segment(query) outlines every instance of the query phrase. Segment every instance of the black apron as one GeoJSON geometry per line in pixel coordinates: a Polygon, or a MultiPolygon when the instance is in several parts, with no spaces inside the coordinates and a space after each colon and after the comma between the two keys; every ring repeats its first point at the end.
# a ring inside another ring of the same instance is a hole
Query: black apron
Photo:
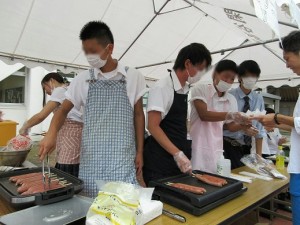
{"type": "MultiPolygon", "coordinates": [[[[187,126],[186,122],[187,116],[187,102],[188,94],[179,94],[174,90],[174,97],[172,105],[168,113],[162,121],[161,120],[160,126],[172,143],[179,149],[190,159],[191,157],[191,141],[187,141],[187,126]]],[[[146,184],[153,179],[158,179],[169,176],[177,175],[181,173],[172,155],[168,153],[165,149],[160,146],[153,136],[149,136],[145,141],[144,152],[144,177],[146,184]]],[[[170,76],[173,81],[170,71],[170,76]]],[[[172,87],[174,88],[174,82],[172,87]]]]}

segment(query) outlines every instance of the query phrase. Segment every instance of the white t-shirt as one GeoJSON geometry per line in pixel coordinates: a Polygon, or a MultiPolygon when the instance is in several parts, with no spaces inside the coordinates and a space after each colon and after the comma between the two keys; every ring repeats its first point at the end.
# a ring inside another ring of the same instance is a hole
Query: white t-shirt
{"type": "Polygon", "coordinates": [[[214,88],[212,84],[205,84],[197,83],[191,90],[191,109],[190,120],[192,125],[199,117],[198,113],[193,103],[195,99],[196,100],[201,100],[207,104],[207,110],[209,111],[220,112],[236,112],[238,111],[237,102],[234,96],[227,92],[221,97],[219,97],[217,92],[215,88],[214,88]],[[210,104],[207,103],[210,102],[210,104]]]}
{"type": "MultiPolygon", "coordinates": [[[[67,87],[58,87],[54,89],[50,97],[49,101],[58,102],[60,104],[62,104],[66,97],[65,94],[67,90],[67,87]]],[[[68,113],[67,118],[75,121],[82,122],[82,113],[74,108],[68,113]]]]}
{"type": "MultiPolygon", "coordinates": [[[[125,67],[118,63],[117,69],[108,73],[103,73],[100,69],[94,68],[94,75],[100,80],[118,80],[122,78],[122,75],[124,75],[126,79],[127,94],[132,107],[134,107],[135,104],[147,91],[145,80],[144,76],[137,70],[133,68],[129,68],[126,73],[125,67]]],[[[89,69],[81,73],[73,79],[66,93],[66,99],[72,102],[76,110],[80,111],[82,107],[85,107],[88,95],[89,83],[87,80],[90,80],[90,74],[89,69]]]]}
{"type": "Polygon", "coordinates": [[[153,111],[157,111],[161,112],[161,116],[163,120],[165,117],[168,113],[173,103],[174,97],[174,90],[179,94],[187,94],[189,90],[189,86],[187,82],[184,87],[182,87],[178,78],[175,72],[172,69],[171,77],[172,75],[172,80],[169,74],[166,76],[157,81],[153,87],[149,90],[147,109],[147,112],[153,111]]]}
{"type": "Polygon", "coordinates": [[[274,128],[274,131],[272,132],[266,133],[268,134],[270,138],[266,137],[268,145],[270,152],[270,154],[277,154],[278,148],[278,144],[279,140],[283,137],[282,136],[280,133],[278,128],[274,128]]]}
{"type": "Polygon", "coordinates": [[[294,127],[292,130],[290,142],[291,142],[291,151],[290,149],[289,159],[288,172],[291,173],[299,174],[300,172],[300,126],[300,102],[299,98],[298,98],[294,111],[294,127]]]}
{"type": "Polygon", "coordinates": [[[63,87],[58,87],[53,90],[51,95],[50,96],[49,101],[59,102],[57,103],[62,104],[63,100],[64,102],[65,96],[65,92],[67,91],[67,87],[65,86],[63,87]]]}

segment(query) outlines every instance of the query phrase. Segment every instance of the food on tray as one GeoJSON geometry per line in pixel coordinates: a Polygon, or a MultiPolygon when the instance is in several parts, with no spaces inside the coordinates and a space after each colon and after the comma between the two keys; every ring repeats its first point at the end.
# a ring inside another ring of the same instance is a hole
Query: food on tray
{"type": "Polygon", "coordinates": [[[227,181],[225,179],[209,175],[205,174],[201,175],[203,174],[194,174],[195,177],[199,180],[207,184],[214,186],[221,187],[227,184],[227,181]]]}
{"type": "Polygon", "coordinates": [[[10,177],[9,180],[14,183],[18,186],[17,191],[19,193],[22,195],[30,195],[34,194],[62,188],[67,187],[65,186],[70,184],[66,184],[66,181],[60,181],[63,179],[58,179],[55,174],[51,174],[51,176],[46,175],[45,178],[45,183],[42,181],[44,180],[43,173],[39,172],[40,173],[34,173],[26,174],[10,177]]]}
{"type": "MultiPolygon", "coordinates": [[[[43,175],[41,174],[37,174],[36,176],[23,178],[18,178],[15,182],[16,185],[23,185],[21,184],[26,183],[32,181],[39,181],[43,179],[43,175]]],[[[48,179],[48,177],[49,176],[45,175],[45,179],[48,179]]]]}
{"type": "Polygon", "coordinates": [[[205,189],[201,187],[195,186],[190,185],[181,183],[167,183],[167,185],[180,189],[184,191],[190,192],[196,194],[203,194],[207,191],[205,189]]]}
{"type": "Polygon", "coordinates": [[[41,181],[39,185],[33,186],[28,189],[28,190],[20,194],[23,195],[30,195],[40,193],[47,191],[54,190],[62,188],[66,187],[65,186],[60,184],[52,184],[48,185],[48,184],[49,183],[45,184],[41,181]]]}
{"type": "Polygon", "coordinates": [[[10,151],[21,151],[28,150],[30,149],[32,145],[32,141],[29,137],[29,136],[18,135],[10,140],[7,145],[7,150],[10,151]]]}
{"type": "Polygon", "coordinates": [[[43,174],[40,172],[38,173],[34,173],[24,174],[16,176],[11,177],[10,176],[9,181],[14,182],[18,181],[16,180],[20,178],[33,177],[39,174],[43,174]]]}
{"type": "MultiPolygon", "coordinates": [[[[34,180],[36,181],[26,182],[22,184],[22,185],[18,187],[17,191],[18,193],[22,193],[26,191],[31,187],[35,186],[39,186],[41,183],[39,179],[38,181],[34,180]]],[[[60,181],[57,179],[52,179],[51,181],[51,185],[54,184],[52,185],[60,184],[60,181]]],[[[47,184],[44,185],[48,186],[48,182],[47,184]]]]}

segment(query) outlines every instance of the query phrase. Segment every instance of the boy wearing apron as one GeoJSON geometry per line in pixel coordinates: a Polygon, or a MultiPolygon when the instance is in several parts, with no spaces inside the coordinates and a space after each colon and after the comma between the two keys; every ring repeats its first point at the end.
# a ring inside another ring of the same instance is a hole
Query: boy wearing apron
{"type": "Polygon", "coordinates": [[[144,164],[143,173],[145,182],[148,186],[149,181],[188,172],[192,170],[190,161],[191,147],[187,138],[187,97],[189,89],[189,84],[196,82],[201,78],[201,71],[205,70],[211,63],[211,58],[210,53],[203,44],[193,43],[180,50],[172,70],[169,71],[164,78],[160,79],[149,92],[147,109],[148,121],[148,129],[151,134],[145,141],[144,156],[144,164]]]}
{"type": "Polygon", "coordinates": [[[142,97],[147,91],[144,76],[135,69],[126,67],[121,64],[111,56],[114,46],[114,41],[113,36],[109,28],[105,23],[98,21],[93,21],[86,24],[80,32],[80,36],[87,59],[92,68],[79,74],[72,82],[66,94],[66,99],[57,114],[52,120],[48,134],[42,142],[40,150],[41,158],[43,158],[47,152],[51,152],[52,148],[51,142],[55,140],[54,136],[57,132],[64,121],[66,113],[74,107],[78,109],[83,108],[84,112],[84,122],[82,142],[82,149],[80,161],[79,178],[84,179],[84,186],[83,195],[90,197],[95,197],[98,192],[95,180],[114,181],[121,181],[134,184],[138,184],[137,175],[141,174],[143,163],[144,114],[143,112],[142,97]]]}

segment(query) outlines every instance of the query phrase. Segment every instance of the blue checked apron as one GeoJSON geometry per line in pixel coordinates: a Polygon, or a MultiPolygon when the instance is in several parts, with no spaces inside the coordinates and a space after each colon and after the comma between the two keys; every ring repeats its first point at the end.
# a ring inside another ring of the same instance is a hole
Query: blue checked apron
{"type": "Polygon", "coordinates": [[[115,181],[120,181],[137,184],[135,166],[134,162],[136,153],[134,122],[134,112],[128,97],[126,87],[126,81],[124,76],[119,80],[99,80],[95,77],[93,69],[90,69],[90,75],[88,95],[85,110],[81,157],[79,173],[79,178],[84,179],[84,188],[82,194],[89,197],[96,197],[99,191],[95,182],[96,180],[115,181]]]}

